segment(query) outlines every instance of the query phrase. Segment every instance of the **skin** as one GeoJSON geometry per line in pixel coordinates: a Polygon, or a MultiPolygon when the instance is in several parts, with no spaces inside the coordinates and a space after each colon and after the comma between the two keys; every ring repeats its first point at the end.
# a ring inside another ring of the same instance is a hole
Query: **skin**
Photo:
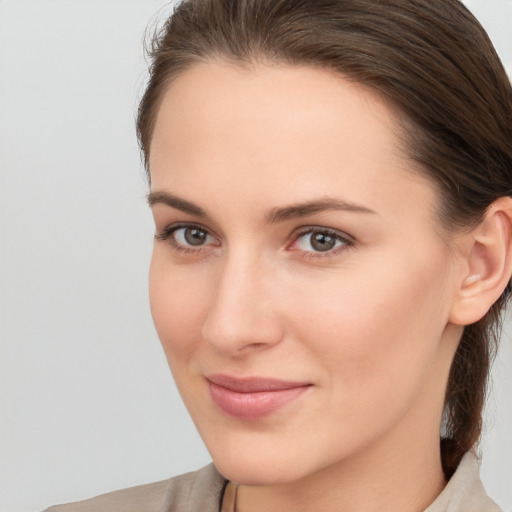
{"type": "Polygon", "coordinates": [[[324,70],[259,64],[246,68],[216,61],[189,68],[170,85],[159,108],[151,146],[150,167],[156,236],[150,274],[150,299],[154,321],[179,391],[217,467],[227,478],[241,484],[238,512],[265,510],[423,511],[445,486],[439,455],[439,429],[448,371],[463,328],[450,322],[462,278],[469,273],[468,253],[450,243],[434,213],[438,197],[435,186],[412,171],[412,164],[400,153],[395,118],[384,102],[370,91],[324,70]],[[205,376],[216,373],[240,377],[268,377],[311,384],[306,393],[269,416],[252,421],[233,418],[220,411],[212,401],[205,376]],[[268,220],[275,210],[313,201],[324,201],[328,198],[360,208],[330,208],[300,216],[289,214],[268,220]],[[316,252],[305,229],[334,230],[341,237],[332,251],[316,252]],[[203,245],[188,246],[183,230],[170,231],[185,222],[200,226],[206,235],[203,245]],[[164,201],[165,193],[188,203],[164,201]]]}

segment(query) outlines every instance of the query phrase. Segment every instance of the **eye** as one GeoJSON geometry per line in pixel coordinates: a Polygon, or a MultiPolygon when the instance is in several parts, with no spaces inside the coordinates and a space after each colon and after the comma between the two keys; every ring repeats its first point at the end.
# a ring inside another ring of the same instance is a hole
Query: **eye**
{"type": "Polygon", "coordinates": [[[310,228],[306,231],[304,231],[298,235],[291,248],[294,250],[299,250],[308,253],[314,254],[320,256],[323,252],[326,255],[334,253],[339,249],[353,244],[351,238],[337,231],[324,228],[310,228]]]}
{"type": "Polygon", "coordinates": [[[183,251],[189,251],[200,250],[202,247],[210,245],[219,245],[218,241],[202,226],[191,224],[169,226],[163,232],[156,235],[156,239],[168,241],[175,249],[183,251]]]}
{"type": "Polygon", "coordinates": [[[176,242],[182,245],[197,246],[205,245],[213,240],[213,237],[210,236],[206,230],[193,226],[183,227],[177,229],[173,231],[173,235],[176,242]]]}

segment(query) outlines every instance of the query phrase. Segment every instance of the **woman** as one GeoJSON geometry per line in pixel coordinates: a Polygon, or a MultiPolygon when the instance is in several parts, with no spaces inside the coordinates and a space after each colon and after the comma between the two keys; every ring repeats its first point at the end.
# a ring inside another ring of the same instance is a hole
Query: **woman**
{"type": "Polygon", "coordinates": [[[181,3],[154,42],[150,80],[139,109],[138,132],[151,186],[149,201],[157,227],[150,276],[150,298],[154,321],[179,391],[215,463],[199,472],[65,506],[61,510],[257,511],[262,510],[499,511],[480,483],[474,449],[479,439],[487,375],[512,273],[512,89],[486,33],[457,0],[191,0],[181,3]]]}

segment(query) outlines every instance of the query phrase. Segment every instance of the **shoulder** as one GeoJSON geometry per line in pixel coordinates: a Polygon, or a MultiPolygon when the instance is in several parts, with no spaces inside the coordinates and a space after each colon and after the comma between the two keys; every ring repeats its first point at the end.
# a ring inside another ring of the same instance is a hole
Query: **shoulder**
{"type": "Polygon", "coordinates": [[[87,500],[49,507],[45,512],[90,512],[94,511],[101,512],[105,511],[115,512],[132,512],[143,510],[148,512],[159,511],[160,505],[170,480],[161,481],[106,493],[87,500]]]}
{"type": "Polygon", "coordinates": [[[212,463],[198,471],[177,476],[170,479],[111,492],[87,500],[49,507],[45,512],[173,512],[190,512],[198,510],[202,512],[217,512],[225,482],[223,478],[212,463]]]}

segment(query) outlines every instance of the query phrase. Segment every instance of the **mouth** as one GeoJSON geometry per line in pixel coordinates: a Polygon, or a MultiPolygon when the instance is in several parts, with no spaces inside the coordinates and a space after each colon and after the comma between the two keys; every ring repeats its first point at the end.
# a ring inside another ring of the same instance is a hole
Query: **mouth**
{"type": "Polygon", "coordinates": [[[211,375],[206,377],[209,387],[210,395],[214,404],[224,413],[235,418],[247,420],[254,420],[268,416],[297,399],[311,387],[312,383],[296,382],[290,382],[273,379],[253,377],[240,379],[224,375],[211,375]]]}

